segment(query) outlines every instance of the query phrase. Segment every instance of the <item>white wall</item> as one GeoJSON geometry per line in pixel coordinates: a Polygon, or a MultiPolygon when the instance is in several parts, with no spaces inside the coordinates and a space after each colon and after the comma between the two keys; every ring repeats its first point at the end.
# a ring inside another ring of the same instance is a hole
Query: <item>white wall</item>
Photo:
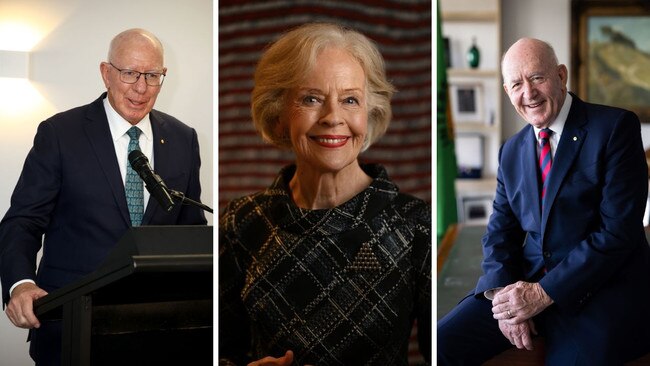
{"type": "MultiPolygon", "coordinates": [[[[203,190],[202,201],[212,207],[213,197],[213,107],[216,103],[213,94],[213,24],[212,0],[142,0],[138,1],[120,0],[107,1],[93,0],[0,0],[0,49],[12,48],[8,41],[16,42],[23,33],[28,33],[22,47],[31,48],[31,83],[23,83],[0,78],[0,209],[0,216],[8,209],[10,197],[21,170],[24,159],[31,146],[38,123],[55,113],[94,101],[104,90],[99,71],[99,63],[105,60],[109,43],[113,36],[126,28],[140,27],[150,30],[160,38],[165,48],[165,64],[168,68],[168,74],[156,104],[156,108],[173,115],[197,130],[201,151],[202,164],[201,179],[203,190]],[[30,38],[40,39],[36,45],[31,44],[30,38]]],[[[27,331],[13,328],[4,314],[0,314],[0,352],[3,365],[21,366],[33,364],[28,356],[27,331]]],[[[208,219],[212,224],[213,218],[208,213],[208,219]]]]}

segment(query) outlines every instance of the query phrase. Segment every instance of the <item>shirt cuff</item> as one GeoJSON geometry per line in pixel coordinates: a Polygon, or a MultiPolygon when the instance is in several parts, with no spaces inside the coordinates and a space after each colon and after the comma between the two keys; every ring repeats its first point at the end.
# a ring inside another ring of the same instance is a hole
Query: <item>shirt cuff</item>
{"type": "Polygon", "coordinates": [[[35,281],[34,281],[30,279],[25,279],[18,281],[10,288],[9,293],[10,298],[14,288],[23,283],[30,283],[35,284],[35,281]]]}
{"type": "Polygon", "coordinates": [[[493,300],[495,295],[501,290],[504,288],[502,287],[497,287],[499,288],[490,289],[483,292],[485,293],[483,293],[486,298],[491,301],[493,300]]]}

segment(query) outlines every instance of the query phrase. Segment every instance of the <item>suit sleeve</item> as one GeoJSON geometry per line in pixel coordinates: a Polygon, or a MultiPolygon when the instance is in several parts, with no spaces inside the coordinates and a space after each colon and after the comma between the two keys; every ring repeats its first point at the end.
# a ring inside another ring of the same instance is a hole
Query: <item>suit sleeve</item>
{"type": "Polygon", "coordinates": [[[0,277],[2,281],[2,287],[3,305],[9,301],[9,289],[16,282],[23,279],[35,280],[36,262],[37,253],[41,247],[43,233],[50,222],[51,214],[55,207],[61,183],[61,166],[58,141],[54,129],[51,124],[44,122],[39,125],[33,146],[27,157],[21,174],[12,196],[10,208],[0,224],[0,277]]]}
{"type": "MultiPolygon", "coordinates": [[[[185,193],[188,198],[200,202],[201,191],[200,176],[200,171],[201,161],[198,140],[196,131],[192,128],[191,149],[191,160],[192,158],[189,183],[185,193]]],[[[207,222],[203,210],[194,206],[188,205],[183,205],[178,220],[178,224],[183,225],[205,225],[207,222]]]]}
{"type": "Polygon", "coordinates": [[[625,111],[619,115],[608,140],[603,154],[599,158],[602,170],[602,196],[594,221],[594,230],[574,247],[540,282],[547,293],[558,305],[572,312],[577,310],[600,288],[624,268],[626,263],[640,246],[647,246],[641,225],[648,191],[647,169],[640,132],[640,124],[638,118],[633,113],[625,111]]]}
{"type": "Polygon", "coordinates": [[[482,298],[485,291],[499,287],[503,287],[522,279],[523,275],[522,262],[522,244],[525,237],[525,233],[510,206],[504,182],[503,159],[513,158],[506,155],[502,146],[499,155],[499,167],[497,175],[497,185],[493,207],[493,213],[490,217],[486,232],[482,239],[484,259],[482,263],[483,274],[479,279],[474,295],[482,298]]]}

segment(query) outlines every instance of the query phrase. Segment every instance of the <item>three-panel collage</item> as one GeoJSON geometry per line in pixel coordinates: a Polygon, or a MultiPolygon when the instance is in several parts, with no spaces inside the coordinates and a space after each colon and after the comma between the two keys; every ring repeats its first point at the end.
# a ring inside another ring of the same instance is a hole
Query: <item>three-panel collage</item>
{"type": "Polygon", "coordinates": [[[646,0],[168,0],[0,0],[0,157],[0,279],[4,314],[0,314],[0,366],[182,365],[259,366],[385,366],[650,365],[650,3],[646,0]]]}

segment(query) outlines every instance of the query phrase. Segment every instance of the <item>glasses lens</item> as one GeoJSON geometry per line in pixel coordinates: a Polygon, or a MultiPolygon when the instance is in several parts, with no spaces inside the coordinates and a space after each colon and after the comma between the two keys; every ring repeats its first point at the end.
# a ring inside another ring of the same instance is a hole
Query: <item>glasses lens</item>
{"type": "Polygon", "coordinates": [[[164,78],[164,75],[159,73],[146,73],[145,76],[146,83],[150,86],[161,86],[164,78]]]}
{"type": "Polygon", "coordinates": [[[126,83],[136,83],[140,76],[140,73],[136,71],[128,70],[123,70],[120,72],[121,78],[121,80],[126,83]]]}

